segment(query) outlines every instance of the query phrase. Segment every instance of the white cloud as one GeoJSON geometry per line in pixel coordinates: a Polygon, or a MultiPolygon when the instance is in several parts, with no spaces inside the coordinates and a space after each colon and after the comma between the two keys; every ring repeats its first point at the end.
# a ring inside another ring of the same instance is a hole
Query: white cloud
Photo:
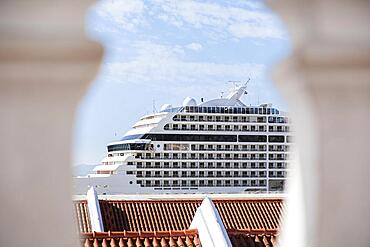
{"type": "Polygon", "coordinates": [[[202,49],[203,47],[201,44],[197,43],[191,43],[185,46],[185,47],[191,50],[198,51],[202,49]]]}
{"type": "Polygon", "coordinates": [[[144,3],[144,0],[100,0],[95,8],[95,13],[107,24],[103,27],[109,31],[134,31],[147,30],[142,28],[144,26],[154,28],[158,20],[162,21],[178,28],[187,30],[196,29],[200,30],[202,34],[208,35],[208,38],[215,40],[223,38],[284,38],[284,34],[281,29],[276,18],[271,14],[265,10],[260,2],[234,2],[233,7],[226,4],[221,4],[216,1],[212,2],[203,2],[196,0],[179,1],[167,0],[154,0],[144,3]]]}
{"type": "Polygon", "coordinates": [[[111,25],[118,25],[120,29],[128,31],[135,31],[137,27],[141,24],[145,23],[145,19],[143,15],[145,7],[143,1],[139,0],[112,1],[110,0],[100,0],[94,8],[97,15],[107,22],[111,25]]]}
{"type": "Polygon", "coordinates": [[[273,37],[278,38],[282,38],[283,36],[280,30],[277,29],[272,27],[265,26],[251,25],[247,23],[239,23],[237,24],[233,24],[228,27],[228,31],[237,38],[245,38],[249,37],[258,38],[269,38],[273,37]]]}
{"type": "Polygon", "coordinates": [[[270,14],[258,9],[250,10],[240,7],[229,7],[214,3],[206,3],[192,0],[186,1],[157,0],[156,2],[160,7],[161,5],[163,20],[175,26],[180,27],[186,24],[190,25],[195,28],[202,29],[206,32],[211,32],[215,39],[228,34],[237,38],[253,37],[254,38],[281,38],[284,36],[277,24],[277,20],[270,14]]]}
{"type": "Polygon", "coordinates": [[[259,78],[264,72],[266,66],[259,64],[246,63],[236,64],[217,63],[207,62],[189,62],[181,59],[182,53],[182,48],[145,42],[139,42],[134,45],[138,52],[136,56],[129,61],[122,62],[106,63],[103,74],[107,80],[124,83],[135,83],[143,86],[147,86],[171,88],[180,88],[186,85],[196,85],[202,84],[203,87],[218,85],[229,80],[244,80],[249,77],[254,78],[259,78]]]}

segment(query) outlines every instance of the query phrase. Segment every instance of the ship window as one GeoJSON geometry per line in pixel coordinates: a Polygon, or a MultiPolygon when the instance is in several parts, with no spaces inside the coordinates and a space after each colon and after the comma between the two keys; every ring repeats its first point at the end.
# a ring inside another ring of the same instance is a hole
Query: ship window
{"type": "Polygon", "coordinates": [[[267,136],[263,135],[239,135],[239,141],[242,142],[266,142],[267,140],[267,136]]]}
{"type": "Polygon", "coordinates": [[[268,142],[280,142],[278,143],[284,142],[284,136],[269,136],[268,140],[270,141],[268,142]]]}

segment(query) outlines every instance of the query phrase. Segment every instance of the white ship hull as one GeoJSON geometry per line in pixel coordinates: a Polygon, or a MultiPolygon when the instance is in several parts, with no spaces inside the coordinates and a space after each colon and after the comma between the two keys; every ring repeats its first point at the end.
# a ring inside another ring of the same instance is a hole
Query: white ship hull
{"type": "Polygon", "coordinates": [[[235,187],[231,186],[225,187],[192,187],[188,188],[174,187],[162,188],[146,187],[142,187],[135,183],[129,184],[129,180],[137,180],[134,178],[130,178],[127,176],[117,175],[113,175],[108,177],[78,177],[74,179],[74,191],[76,195],[85,195],[90,187],[93,186],[99,195],[110,195],[133,194],[208,194],[231,193],[237,194],[238,193],[255,193],[261,190],[259,187],[235,187]]]}

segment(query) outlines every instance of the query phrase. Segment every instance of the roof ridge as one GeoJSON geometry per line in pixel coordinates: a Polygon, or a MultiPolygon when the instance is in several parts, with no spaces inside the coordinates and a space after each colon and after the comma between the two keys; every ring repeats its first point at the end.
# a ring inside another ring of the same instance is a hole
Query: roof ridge
{"type": "Polygon", "coordinates": [[[279,231],[277,230],[268,230],[264,229],[258,230],[244,230],[230,229],[226,229],[227,233],[233,235],[237,235],[241,234],[246,235],[244,234],[251,235],[278,235],[279,233],[279,231]]]}
{"type": "MultiPolygon", "coordinates": [[[[195,203],[201,202],[204,200],[202,199],[139,199],[135,200],[131,199],[130,200],[122,199],[115,200],[109,199],[99,199],[99,202],[110,203],[182,203],[186,202],[195,203]]],[[[268,201],[283,202],[285,198],[237,198],[229,199],[231,198],[223,199],[220,198],[216,199],[212,198],[213,203],[214,202],[239,202],[237,201],[243,202],[248,201],[252,202],[259,201],[268,201]]],[[[83,203],[87,201],[83,200],[75,200],[76,203],[77,202],[83,203]]]]}
{"type": "Polygon", "coordinates": [[[197,236],[198,234],[198,230],[196,229],[191,229],[187,230],[180,230],[158,231],[119,231],[97,232],[90,232],[80,233],[80,238],[103,239],[108,237],[109,238],[149,238],[153,237],[157,238],[170,237],[191,236],[197,236]]]}

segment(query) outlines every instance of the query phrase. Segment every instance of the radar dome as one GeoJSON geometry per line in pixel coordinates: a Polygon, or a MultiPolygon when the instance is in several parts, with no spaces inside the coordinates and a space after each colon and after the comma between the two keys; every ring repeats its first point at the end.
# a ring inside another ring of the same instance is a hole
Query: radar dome
{"type": "Polygon", "coordinates": [[[172,105],[170,104],[166,104],[162,105],[160,110],[163,111],[165,111],[172,108],[172,105]]]}
{"type": "Polygon", "coordinates": [[[190,97],[186,97],[188,98],[185,98],[183,102],[183,106],[195,106],[197,105],[196,100],[190,97]]]}

